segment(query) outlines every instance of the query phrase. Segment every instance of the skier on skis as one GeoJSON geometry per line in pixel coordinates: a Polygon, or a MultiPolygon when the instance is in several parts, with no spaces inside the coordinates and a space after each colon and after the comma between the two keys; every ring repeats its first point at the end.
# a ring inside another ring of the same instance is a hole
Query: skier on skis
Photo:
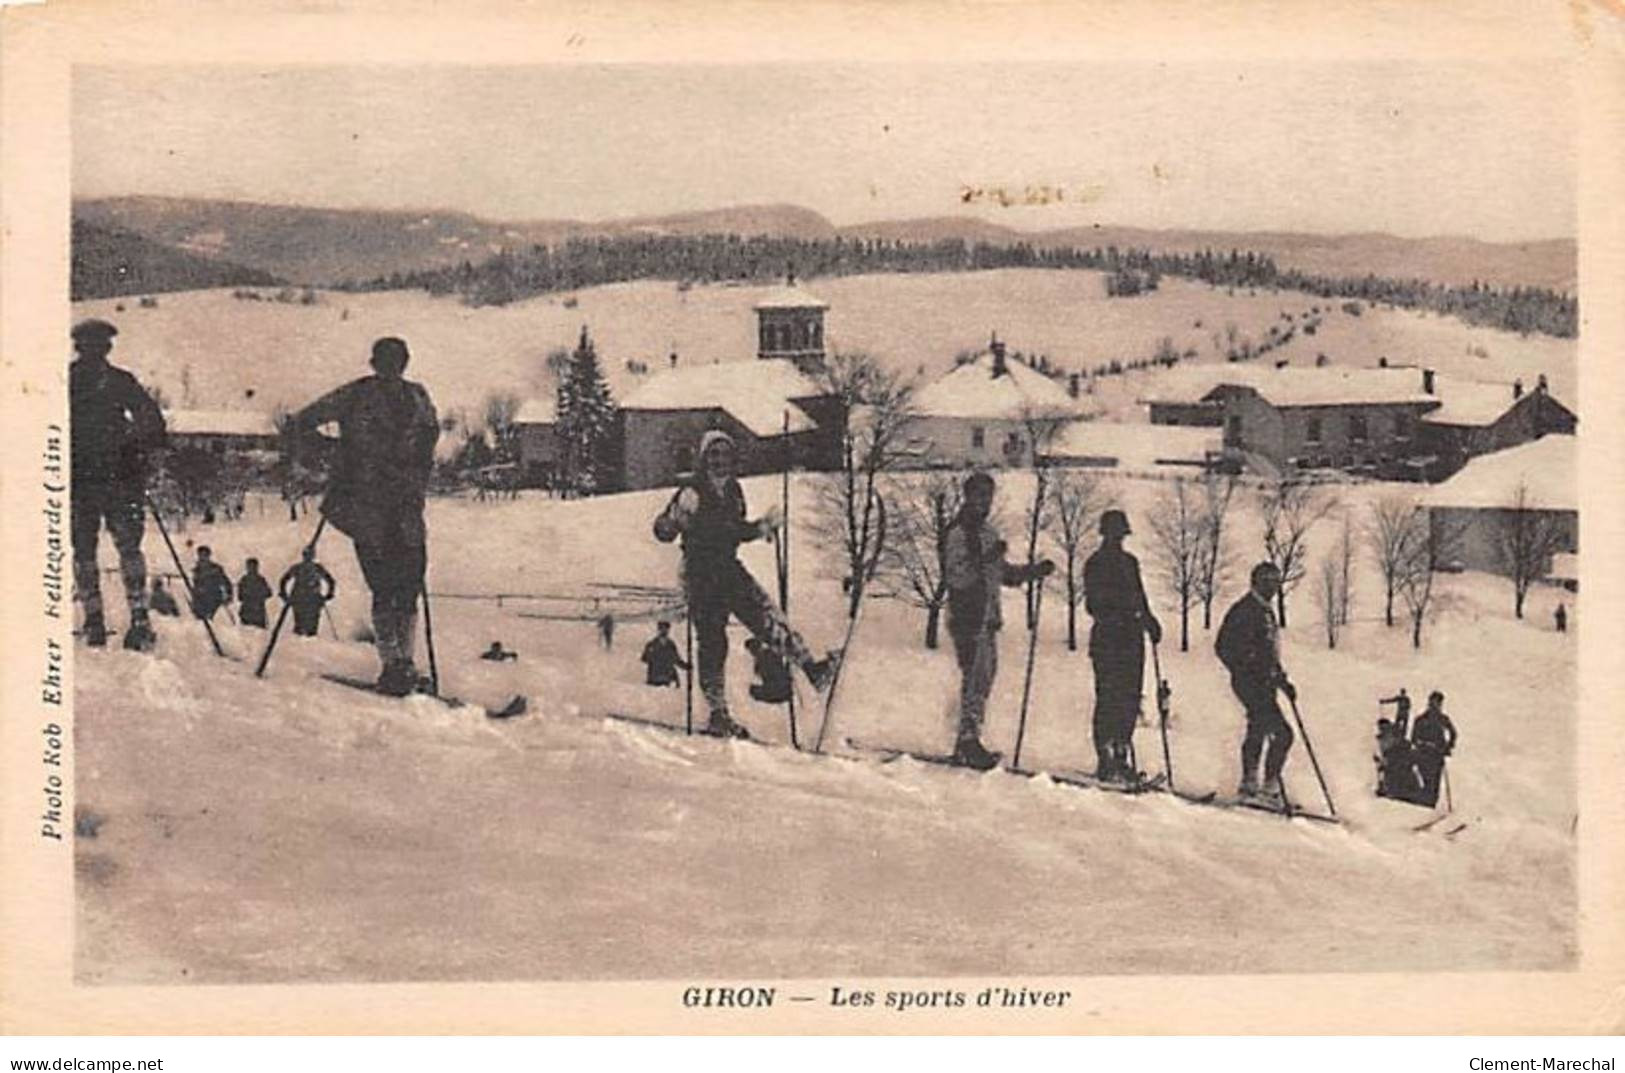
{"type": "Polygon", "coordinates": [[[166,427],[160,408],[130,373],[107,362],[118,329],[106,320],[92,319],[75,324],[71,334],[76,355],[69,374],[71,467],[70,526],[76,592],[84,610],[83,637],[90,647],[105,647],[107,633],[101,594],[97,546],[104,520],[118,554],[130,620],[123,644],[126,649],[147,651],[155,641],[147,611],[146,563],[140,547],[144,533],[145,489],[148,456],[166,445],[166,427]]]}
{"type": "Polygon", "coordinates": [[[781,657],[799,666],[817,691],[823,693],[834,680],[834,656],[818,659],[736,557],[739,544],[767,537],[783,524],[775,508],[753,521],[746,521],[746,502],[736,475],[737,463],[735,443],[724,431],[710,430],[701,437],[694,475],[683,483],[654,523],[654,534],[663,544],[682,538],[682,575],[696,639],[699,683],[710,710],[708,733],[745,738],[749,733],[730,717],[725,688],[725,667],[728,649],[726,627],[730,614],[742,622],[753,635],[781,657]]]}
{"type": "Polygon", "coordinates": [[[217,610],[230,602],[233,594],[232,584],[222,567],[212,557],[212,549],[206,545],[201,545],[197,548],[192,583],[194,604],[193,608],[196,618],[209,621],[217,610]]]}
{"type": "Polygon", "coordinates": [[[1238,794],[1244,798],[1258,798],[1269,804],[1284,806],[1279,777],[1295,737],[1281,711],[1276,695],[1278,690],[1295,701],[1297,692],[1280,663],[1278,627],[1272,605],[1281,583],[1281,572],[1272,562],[1257,563],[1250,574],[1250,591],[1237,600],[1224,617],[1215,645],[1218,657],[1230,673],[1233,692],[1244,705],[1247,727],[1241,749],[1242,774],[1238,794]],[[1264,753],[1263,784],[1258,781],[1259,754],[1264,753]]]}
{"type": "Polygon", "coordinates": [[[321,613],[325,604],[332,599],[336,591],[336,583],[327,570],[315,559],[314,548],[306,546],[302,552],[301,561],[288,569],[279,581],[278,592],[283,601],[290,605],[294,619],[294,631],[297,636],[315,637],[318,633],[321,613]]]}
{"type": "Polygon", "coordinates": [[[246,560],[244,573],[236,583],[239,602],[239,618],[242,625],[263,628],[267,626],[266,604],[272,594],[269,584],[259,570],[258,558],[251,557],[246,560]]]}
{"type": "Polygon", "coordinates": [[[641,655],[641,660],[647,667],[646,684],[661,687],[676,686],[680,683],[676,669],[690,670],[689,664],[680,657],[677,647],[670,635],[670,621],[661,620],[657,625],[657,635],[646,644],[641,655]]]}
{"type": "Polygon", "coordinates": [[[1096,682],[1093,733],[1097,760],[1096,777],[1104,781],[1137,782],[1141,777],[1133,762],[1132,737],[1141,710],[1145,657],[1145,637],[1149,635],[1153,644],[1161,642],[1161,625],[1149,607],[1136,557],[1123,548],[1123,539],[1132,532],[1124,511],[1114,509],[1103,512],[1098,526],[1103,542],[1085,563],[1084,571],[1085,607],[1094,621],[1089,638],[1089,654],[1096,682]]]}
{"type": "Polygon", "coordinates": [[[1014,587],[1049,576],[1055,565],[1046,558],[1029,567],[1006,561],[1007,544],[989,523],[995,489],[993,478],[983,471],[969,475],[963,485],[962,508],[947,532],[945,551],[945,577],[948,588],[948,629],[961,675],[958,730],[953,760],[965,766],[984,771],[997,766],[1001,754],[987,750],[979,740],[987,700],[997,673],[997,635],[1002,625],[1001,587],[1014,587]]]}
{"type": "Polygon", "coordinates": [[[1430,693],[1425,710],[1417,719],[1413,729],[1411,741],[1416,763],[1416,769],[1421,781],[1421,803],[1431,807],[1437,804],[1446,759],[1453,751],[1457,741],[1457,730],[1442,708],[1444,694],[1436,690],[1430,693]]]}
{"type": "Polygon", "coordinates": [[[383,693],[402,697],[418,687],[419,676],[413,661],[418,596],[423,590],[426,566],[425,498],[440,426],[430,396],[422,386],[402,377],[410,356],[405,341],[388,336],[375,341],[370,358],[374,374],[341,386],[294,415],[293,428],[305,439],[316,435],[320,426],[334,421],[340,429],[336,463],[321,509],[328,522],[351,537],[362,573],[371,591],[374,636],[382,667],[376,688],[383,693]]]}

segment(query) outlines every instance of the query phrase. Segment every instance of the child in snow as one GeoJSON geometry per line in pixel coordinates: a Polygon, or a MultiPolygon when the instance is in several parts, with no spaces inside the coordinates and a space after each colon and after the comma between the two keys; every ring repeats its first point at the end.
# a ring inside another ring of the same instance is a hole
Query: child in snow
{"type": "Polygon", "coordinates": [[[481,654],[480,658],[487,661],[500,662],[515,660],[519,657],[515,651],[505,649],[500,641],[496,640],[491,643],[490,647],[481,654]]]}
{"type": "Polygon", "coordinates": [[[233,594],[233,586],[225,572],[212,558],[212,549],[205,545],[197,548],[192,584],[194,599],[194,612],[199,619],[209,620],[218,609],[230,602],[233,594]]]}
{"type": "Polygon", "coordinates": [[[661,620],[657,625],[657,635],[646,644],[642,652],[641,661],[647,666],[646,684],[661,687],[676,687],[681,683],[677,672],[679,668],[686,671],[690,669],[690,665],[682,659],[670,634],[670,621],[661,620]]]}
{"type": "Polygon", "coordinates": [[[1400,725],[1383,717],[1377,723],[1377,746],[1378,796],[1416,803],[1420,799],[1421,784],[1417,774],[1413,749],[1400,725]]]}
{"type": "Polygon", "coordinates": [[[663,544],[681,538],[683,582],[696,639],[699,682],[710,710],[708,733],[745,738],[749,735],[729,714],[725,689],[726,625],[730,616],[737,618],[759,640],[784,659],[799,667],[821,694],[833,680],[834,657],[815,658],[802,639],[736,557],[739,544],[767,537],[783,523],[774,509],[753,522],[746,519],[746,502],[738,480],[735,442],[726,433],[714,429],[701,436],[695,474],[681,486],[654,523],[654,534],[663,544]]]}

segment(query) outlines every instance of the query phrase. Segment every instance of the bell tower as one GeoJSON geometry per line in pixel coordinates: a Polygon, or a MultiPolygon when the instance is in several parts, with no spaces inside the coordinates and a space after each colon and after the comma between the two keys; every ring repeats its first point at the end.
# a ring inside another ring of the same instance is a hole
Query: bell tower
{"type": "Polygon", "coordinates": [[[790,360],[804,373],[812,374],[822,369],[825,359],[824,317],[828,305],[798,286],[791,272],[785,284],[767,293],[754,306],[758,319],[758,359],[763,360],[790,360]]]}

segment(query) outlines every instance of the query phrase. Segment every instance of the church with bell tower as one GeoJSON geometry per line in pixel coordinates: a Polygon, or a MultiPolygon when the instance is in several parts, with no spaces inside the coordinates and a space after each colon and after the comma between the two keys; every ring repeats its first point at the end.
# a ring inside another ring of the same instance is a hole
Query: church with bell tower
{"type": "Polygon", "coordinates": [[[789,360],[804,374],[815,375],[823,369],[825,361],[825,331],[824,320],[828,305],[797,285],[792,272],[784,284],[769,291],[754,306],[758,321],[758,360],[789,360]]]}

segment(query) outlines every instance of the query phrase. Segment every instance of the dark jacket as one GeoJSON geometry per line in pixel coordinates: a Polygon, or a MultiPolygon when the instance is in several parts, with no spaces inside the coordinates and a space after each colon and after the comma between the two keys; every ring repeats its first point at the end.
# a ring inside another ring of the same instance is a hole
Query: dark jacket
{"type": "Polygon", "coordinates": [[[1447,756],[1452,753],[1457,740],[1457,732],[1451,720],[1442,711],[1434,712],[1425,710],[1416,720],[1413,727],[1411,742],[1416,748],[1447,756]]]}
{"type": "Polygon", "coordinates": [[[200,562],[196,567],[192,581],[194,594],[198,604],[205,608],[214,609],[230,601],[233,593],[233,587],[228,577],[218,563],[211,560],[207,562],[200,562]]]}
{"type": "Polygon", "coordinates": [[[258,573],[245,573],[238,581],[238,597],[240,602],[245,605],[256,604],[264,604],[270,597],[272,593],[268,583],[263,575],[258,573]]]}
{"type": "Polygon", "coordinates": [[[166,428],[162,412],[132,374],[112,365],[93,366],[81,359],[72,363],[69,371],[71,460],[75,484],[95,482],[141,484],[145,482],[148,454],[166,443],[166,428]]]}
{"type": "Polygon", "coordinates": [[[286,571],[279,582],[278,590],[281,597],[285,602],[296,604],[314,604],[332,599],[336,588],[336,582],[320,563],[313,561],[308,562],[301,560],[286,571]]]}
{"type": "Polygon", "coordinates": [[[746,505],[742,489],[737,479],[729,479],[719,488],[703,477],[685,481],[654,523],[654,535],[667,544],[680,536],[685,564],[725,564],[735,558],[740,544],[759,539],[761,534],[758,526],[746,520],[746,505]],[[698,505],[691,510],[684,509],[685,492],[693,492],[698,505]]]}
{"type": "Polygon", "coordinates": [[[1223,619],[1215,646],[1218,657],[1233,677],[1263,683],[1277,682],[1283,677],[1277,648],[1278,634],[1273,611],[1249,591],[1233,604],[1223,619]]]}
{"type": "Polygon", "coordinates": [[[1094,657],[1107,653],[1143,653],[1145,632],[1151,616],[1137,558],[1119,546],[1102,545],[1086,561],[1083,574],[1086,610],[1095,622],[1089,640],[1089,654],[1094,657]]]}
{"type": "Polygon", "coordinates": [[[686,669],[688,665],[680,658],[677,647],[670,637],[662,638],[658,636],[649,641],[644,647],[641,658],[647,667],[646,683],[652,685],[668,685],[677,681],[676,668],[681,667],[686,669]]]}
{"type": "Polygon", "coordinates": [[[307,438],[325,423],[338,423],[339,441],[335,463],[321,509],[332,524],[360,544],[391,544],[418,547],[424,543],[423,509],[439,428],[437,416],[427,391],[419,384],[405,380],[370,376],[353,381],[322,397],[294,416],[295,434],[307,438]]]}

